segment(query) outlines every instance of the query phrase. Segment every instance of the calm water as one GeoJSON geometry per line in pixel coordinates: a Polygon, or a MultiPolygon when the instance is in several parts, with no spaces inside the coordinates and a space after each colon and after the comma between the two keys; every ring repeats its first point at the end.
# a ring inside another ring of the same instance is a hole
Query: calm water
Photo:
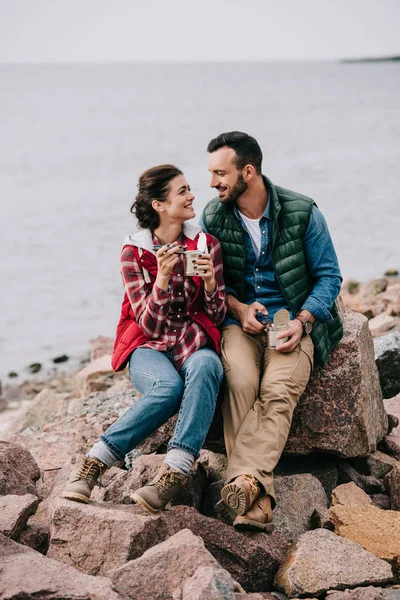
{"type": "Polygon", "coordinates": [[[336,247],[344,276],[363,280],[381,275],[387,267],[400,267],[399,251],[400,139],[400,64],[315,64],[151,65],[63,67],[0,67],[0,195],[1,199],[0,276],[0,376],[36,360],[48,361],[59,353],[78,355],[87,350],[87,340],[99,334],[113,335],[123,294],[118,263],[122,240],[135,226],[129,210],[140,171],[157,163],[174,162],[183,169],[197,197],[198,214],[213,194],[208,186],[206,145],[211,138],[224,130],[239,129],[256,135],[264,151],[264,172],[275,182],[313,197],[327,218],[336,247]]]}

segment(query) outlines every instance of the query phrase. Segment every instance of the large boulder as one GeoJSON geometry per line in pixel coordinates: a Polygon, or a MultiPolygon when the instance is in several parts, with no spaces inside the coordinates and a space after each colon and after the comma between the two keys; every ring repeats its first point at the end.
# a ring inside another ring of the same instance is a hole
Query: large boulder
{"type": "Polygon", "coordinates": [[[366,318],[347,309],[344,314],[344,338],[332,353],[326,368],[322,371],[314,370],[309,383],[295,410],[292,424],[285,452],[293,454],[307,454],[313,451],[329,452],[346,458],[364,455],[376,450],[377,444],[388,431],[388,420],[383,404],[377,369],[375,365],[373,344],[366,318]]]}
{"type": "Polygon", "coordinates": [[[227,571],[222,568],[204,546],[203,540],[185,528],[161,543],[148,550],[140,557],[125,564],[110,574],[113,583],[114,589],[122,594],[127,593],[130,598],[137,600],[159,599],[170,600],[181,597],[190,599],[199,598],[198,592],[205,580],[211,579],[208,584],[211,594],[203,597],[209,599],[233,598],[234,588],[234,581],[227,571]],[[225,589],[225,595],[215,593],[219,589],[212,585],[212,579],[215,583],[219,581],[225,589]],[[190,590],[197,595],[189,595],[190,590]]]}
{"type": "Polygon", "coordinates": [[[94,577],[81,573],[74,568],[50,559],[35,551],[10,540],[0,534],[0,557],[1,569],[0,600],[17,600],[21,599],[72,600],[123,600],[121,596],[112,589],[111,580],[105,577],[94,577]]]}
{"type": "Polygon", "coordinates": [[[385,585],[392,582],[393,578],[390,565],[368,552],[355,542],[340,537],[332,532],[325,529],[319,529],[305,533],[299,537],[285,558],[276,576],[275,581],[277,587],[281,589],[291,598],[299,596],[319,596],[330,590],[342,590],[348,587],[353,587],[365,585],[385,585]]]}
{"type": "Polygon", "coordinates": [[[289,540],[277,532],[270,534],[259,532],[250,532],[240,533],[231,526],[221,521],[201,515],[193,507],[177,506],[163,513],[163,518],[170,536],[183,529],[189,529],[194,534],[202,538],[207,549],[214,557],[222,567],[229,571],[234,580],[238,582],[248,591],[264,591],[272,589],[273,579],[289,547],[289,540]]]}
{"type": "Polygon", "coordinates": [[[400,329],[374,339],[375,359],[379,375],[380,384],[384,398],[390,398],[400,393],[400,329]]]}
{"type": "Polygon", "coordinates": [[[29,517],[36,511],[39,501],[36,495],[28,494],[23,496],[19,495],[12,495],[0,496],[0,533],[1,533],[12,539],[17,539],[22,530],[25,526],[29,517]]]}
{"type": "Polygon", "coordinates": [[[136,506],[114,505],[107,503],[92,503],[85,505],[60,498],[55,504],[52,515],[50,534],[50,544],[47,556],[74,567],[91,575],[104,575],[130,560],[138,557],[149,548],[165,539],[168,535],[167,527],[160,515],[143,514],[136,506]]]}
{"type": "Polygon", "coordinates": [[[18,495],[33,494],[37,495],[35,483],[40,477],[40,471],[38,466],[30,452],[20,445],[15,443],[4,441],[0,441],[0,495],[5,495],[14,494],[18,495]]]}
{"type": "Polygon", "coordinates": [[[380,558],[388,561],[394,564],[398,563],[400,559],[400,512],[391,510],[381,510],[374,506],[341,506],[337,505],[330,509],[331,522],[333,522],[335,533],[357,543],[371,553],[380,558]]]}

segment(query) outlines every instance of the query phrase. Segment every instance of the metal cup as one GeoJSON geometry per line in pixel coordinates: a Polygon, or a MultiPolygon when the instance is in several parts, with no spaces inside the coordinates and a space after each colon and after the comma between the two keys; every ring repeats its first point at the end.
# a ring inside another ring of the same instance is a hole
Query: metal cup
{"type": "Polygon", "coordinates": [[[199,274],[198,269],[194,269],[194,266],[196,266],[196,259],[204,252],[197,250],[191,250],[185,252],[184,257],[184,274],[187,276],[195,276],[199,274]]]}
{"type": "Polygon", "coordinates": [[[275,349],[281,345],[288,341],[288,337],[279,339],[277,339],[277,335],[288,328],[288,324],[280,326],[271,325],[267,328],[268,346],[271,349],[275,349]]]}

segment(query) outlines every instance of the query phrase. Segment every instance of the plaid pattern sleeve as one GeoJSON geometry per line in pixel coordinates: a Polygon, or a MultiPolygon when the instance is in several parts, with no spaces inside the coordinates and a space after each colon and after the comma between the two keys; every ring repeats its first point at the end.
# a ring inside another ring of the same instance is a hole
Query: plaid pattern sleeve
{"type": "Polygon", "coordinates": [[[135,315],[136,321],[143,332],[150,338],[158,338],[162,335],[164,328],[170,309],[170,292],[162,290],[158,286],[154,285],[152,290],[150,285],[146,283],[141,269],[138,264],[132,247],[125,247],[121,254],[121,273],[126,292],[135,315]]]}
{"type": "Polygon", "coordinates": [[[204,289],[204,309],[209,318],[217,325],[222,323],[226,314],[226,299],[225,286],[223,278],[223,270],[222,251],[221,246],[218,240],[211,235],[211,244],[209,248],[209,252],[213,262],[216,281],[216,289],[212,294],[208,294],[204,289]]]}

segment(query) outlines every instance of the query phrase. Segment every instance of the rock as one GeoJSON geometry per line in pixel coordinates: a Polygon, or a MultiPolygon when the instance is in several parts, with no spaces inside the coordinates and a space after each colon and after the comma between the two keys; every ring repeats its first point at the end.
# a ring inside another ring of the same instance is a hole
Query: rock
{"type": "Polygon", "coordinates": [[[337,485],[338,478],[339,474],[337,466],[337,461],[331,457],[322,455],[314,454],[306,456],[282,456],[275,470],[275,476],[283,476],[308,473],[312,475],[318,479],[322,485],[328,498],[330,498],[333,490],[337,485]]]}
{"type": "MultiPolygon", "coordinates": [[[[199,567],[191,578],[185,580],[182,589],[182,600],[234,600],[233,585],[233,580],[227,571],[221,568],[209,567],[199,567]]],[[[259,598],[263,600],[261,595],[259,598]]]]}
{"type": "Polygon", "coordinates": [[[379,558],[391,562],[395,564],[400,558],[400,513],[392,510],[383,511],[376,507],[372,506],[361,506],[353,507],[335,506],[330,509],[331,517],[333,523],[337,534],[355,542],[379,558]]]}
{"type": "Polygon", "coordinates": [[[125,593],[136,600],[148,600],[149,598],[171,600],[175,598],[190,599],[233,598],[234,584],[231,576],[223,569],[219,565],[212,555],[206,549],[202,539],[185,529],[148,550],[139,558],[131,561],[110,573],[114,589],[121,594],[125,593]],[[219,581],[224,594],[220,595],[212,584],[213,580],[219,581]],[[213,593],[208,596],[204,595],[204,583],[213,593]]]}
{"type": "Polygon", "coordinates": [[[33,430],[41,428],[48,423],[49,419],[54,418],[56,414],[60,416],[64,413],[64,405],[65,401],[63,396],[58,396],[54,391],[45,388],[32,400],[25,411],[18,417],[17,417],[7,429],[7,433],[12,434],[20,433],[29,427],[33,430]]]}
{"type": "Polygon", "coordinates": [[[17,539],[20,533],[25,526],[29,517],[36,511],[39,501],[36,495],[29,494],[25,495],[12,495],[0,496],[0,533],[12,539],[17,539]]]}
{"type": "Polygon", "coordinates": [[[220,480],[224,480],[228,464],[228,459],[226,455],[202,449],[200,452],[200,457],[198,462],[200,462],[204,468],[207,474],[207,476],[210,482],[213,483],[220,480]]]}
{"type": "Polygon", "coordinates": [[[53,363],[58,364],[65,362],[69,360],[69,356],[65,355],[62,355],[58,356],[53,359],[53,363]]]}
{"type": "Polygon", "coordinates": [[[397,465],[400,466],[400,462],[388,455],[380,451],[376,451],[367,457],[367,462],[369,469],[370,473],[373,477],[381,479],[382,478],[397,465]]]}
{"type": "Polygon", "coordinates": [[[363,490],[368,494],[378,493],[384,490],[380,480],[372,476],[363,475],[359,473],[349,464],[345,461],[341,461],[338,465],[339,471],[339,483],[345,483],[354,482],[357,486],[363,490]]]}
{"type": "Polygon", "coordinates": [[[386,494],[374,494],[369,497],[371,497],[372,505],[377,507],[383,510],[389,510],[391,507],[391,502],[390,497],[386,494]]]}
{"type": "Polygon", "coordinates": [[[111,579],[103,577],[92,577],[82,573],[75,569],[50,559],[35,551],[10,540],[0,534],[1,579],[0,600],[15,600],[19,599],[52,600],[124,600],[111,587],[111,579]]]}
{"type": "MultiPolygon", "coordinates": [[[[276,586],[281,589],[291,598],[298,596],[319,596],[329,590],[365,585],[386,585],[392,581],[392,572],[389,564],[370,553],[354,542],[336,535],[330,531],[323,529],[319,529],[302,534],[292,546],[280,567],[275,579],[276,586]]],[[[360,510],[338,507],[331,510],[360,510]]]]}
{"type": "MultiPolygon", "coordinates": [[[[386,412],[391,414],[393,418],[400,420],[400,393],[395,396],[384,400],[384,404],[386,412]]],[[[400,425],[396,425],[389,434],[393,435],[400,435],[400,425]]],[[[400,367],[400,362],[399,365],[400,367]]]]}
{"type": "Polygon", "coordinates": [[[347,309],[344,319],[344,338],[333,352],[325,369],[321,373],[317,368],[313,373],[309,383],[295,410],[291,429],[285,451],[291,454],[305,454],[315,451],[330,452],[343,457],[350,457],[364,455],[376,450],[377,443],[386,433],[388,425],[386,414],[384,410],[378,376],[374,360],[373,345],[366,318],[347,309]]]}
{"type": "Polygon", "coordinates": [[[161,516],[144,515],[134,506],[114,506],[107,503],[92,503],[86,505],[58,498],[52,513],[48,557],[52,558],[92,575],[105,575],[110,571],[141,555],[146,550],[166,538],[168,533],[161,516]]]}
{"type": "Polygon", "coordinates": [[[369,327],[372,337],[376,337],[381,336],[400,325],[400,320],[397,316],[392,316],[386,312],[383,312],[370,319],[368,323],[369,327]]]}
{"type": "MultiPolygon", "coordinates": [[[[132,504],[130,494],[135,490],[145,485],[154,478],[164,461],[165,455],[145,455],[139,457],[134,461],[130,470],[123,472],[119,475],[106,487],[103,497],[104,501],[109,501],[120,504],[132,504]]],[[[199,509],[201,505],[205,486],[207,482],[207,478],[205,470],[200,462],[196,462],[188,478],[187,482],[171,505],[175,505],[184,504],[199,509]]]]}
{"type": "Polygon", "coordinates": [[[277,503],[273,518],[275,530],[285,536],[292,542],[300,535],[311,528],[311,516],[315,510],[323,511],[327,509],[328,505],[328,501],[324,490],[321,484],[316,478],[309,474],[299,474],[295,475],[275,478],[275,487],[277,503]]]}
{"type": "Polygon", "coordinates": [[[39,479],[40,475],[39,467],[29,452],[21,446],[12,442],[0,441],[0,495],[17,494],[15,495],[36,494],[35,482],[39,479]]]}
{"type": "Polygon", "coordinates": [[[47,526],[40,523],[34,523],[31,518],[25,527],[20,534],[18,538],[18,542],[35,550],[39,552],[44,555],[46,555],[48,550],[49,544],[50,528],[47,526]]]}
{"type": "Polygon", "coordinates": [[[386,482],[390,495],[391,509],[396,511],[400,511],[400,462],[399,465],[392,469],[392,470],[387,476],[386,482]]]}
{"type": "Polygon", "coordinates": [[[387,434],[393,433],[391,432],[398,427],[400,423],[400,419],[397,417],[388,413],[387,412],[388,420],[388,425],[389,425],[387,434]]]}
{"type": "Polygon", "coordinates": [[[76,383],[77,391],[82,398],[93,392],[103,391],[109,388],[114,382],[116,378],[126,376],[126,370],[114,372],[111,366],[111,355],[107,354],[100,357],[95,360],[82,369],[76,376],[76,383]]]}
{"type": "Polygon", "coordinates": [[[271,589],[274,576],[289,546],[289,541],[277,532],[270,534],[254,532],[239,533],[232,527],[218,520],[206,517],[198,513],[194,508],[185,506],[177,506],[164,512],[162,516],[170,536],[183,529],[189,529],[194,534],[202,538],[207,549],[214,557],[222,567],[226,569],[237,582],[250,592],[262,591],[271,589]]]}
{"type": "Polygon", "coordinates": [[[384,398],[390,398],[400,393],[400,330],[396,330],[374,340],[375,359],[379,375],[380,384],[384,398]]]}
{"type": "Polygon", "coordinates": [[[113,338],[100,335],[93,339],[89,340],[90,344],[90,362],[93,362],[105,355],[112,355],[113,352],[114,340],[113,338]]]}
{"type": "Polygon", "coordinates": [[[333,531],[334,527],[331,521],[330,514],[328,509],[315,509],[312,514],[310,520],[310,528],[313,529],[324,528],[333,531]]]}
{"type": "Polygon", "coordinates": [[[40,371],[42,367],[41,363],[31,363],[28,368],[31,374],[34,374],[40,371]]]}
{"type": "Polygon", "coordinates": [[[327,596],[327,600],[400,600],[400,590],[398,590],[387,588],[380,588],[369,586],[360,588],[346,590],[342,592],[333,592],[327,596]]]}
{"type": "Polygon", "coordinates": [[[351,506],[370,505],[371,501],[370,497],[360,488],[353,482],[348,483],[340,485],[332,491],[332,505],[351,506]]]}

